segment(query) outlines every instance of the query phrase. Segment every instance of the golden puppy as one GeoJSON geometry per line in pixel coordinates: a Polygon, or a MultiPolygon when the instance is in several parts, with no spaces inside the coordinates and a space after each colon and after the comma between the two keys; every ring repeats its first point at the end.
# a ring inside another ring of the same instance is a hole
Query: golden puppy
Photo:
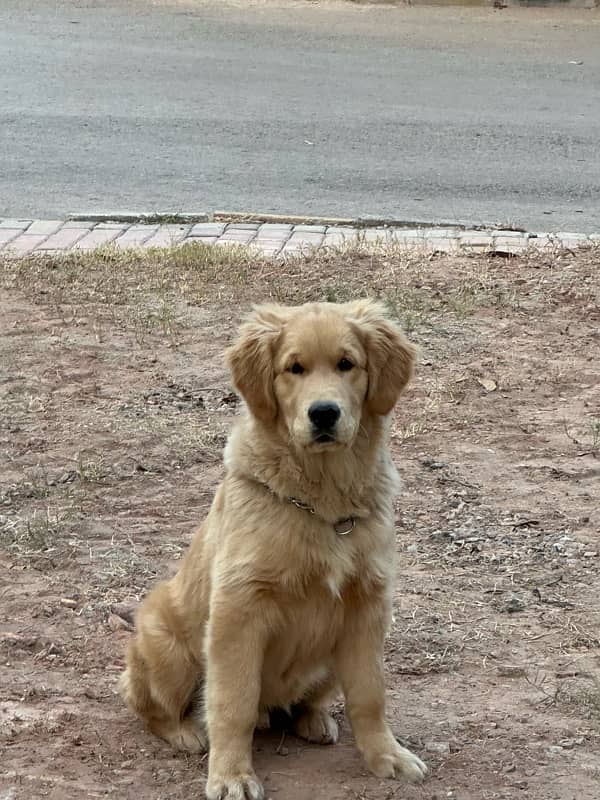
{"type": "Polygon", "coordinates": [[[318,303],[292,308],[269,305],[257,308],[226,355],[234,383],[246,402],[247,412],[235,424],[225,450],[225,476],[206,519],[197,532],[176,576],[153,589],[141,607],[121,684],[123,696],[154,732],[179,748],[197,752],[210,745],[207,797],[211,800],[259,800],[264,793],[252,767],[252,740],[255,727],[267,724],[269,709],[292,709],[295,733],[312,742],[335,743],[339,729],[326,707],[339,686],[358,746],[371,770],[378,776],[421,780],[427,769],[420,759],[398,744],[384,717],[383,641],[391,618],[395,546],[393,505],[399,482],[387,446],[388,416],[411,375],[414,350],[377,302],[359,301],[341,305],[318,303]]]}

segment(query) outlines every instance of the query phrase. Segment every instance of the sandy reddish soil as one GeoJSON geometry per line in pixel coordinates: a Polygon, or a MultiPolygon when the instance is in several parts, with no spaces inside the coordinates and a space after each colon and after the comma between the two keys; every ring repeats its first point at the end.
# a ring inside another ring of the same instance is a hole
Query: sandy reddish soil
{"type": "Polygon", "coordinates": [[[596,253],[562,254],[527,259],[421,258],[399,254],[324,256],[283,267],[194,251],[177,257],[112,257],[0,264],[0,799],[114,797],[130,800],[202,797],[205,760],[180,754],[147,733],[114,691],[135,607],[148,587],[175,567],[222,474],[221,449],[237,404],[222,364],[222,352],[241,313],[253,299],[340,299],[370,292],[386,296],[421,349],[420,368],[395,417],[393,452],[405,481],[397,507],[398,574],[395,619],[386,654],[390,718],[399,737],[427,760],[432,774],[421,788],[369,777],[356,753],[346,722],[340,744],[319,749],[278,731],[256,737],[256,768],[274,800],[508,799],[597,800],[600,786],[600,281],[596,253]]]}

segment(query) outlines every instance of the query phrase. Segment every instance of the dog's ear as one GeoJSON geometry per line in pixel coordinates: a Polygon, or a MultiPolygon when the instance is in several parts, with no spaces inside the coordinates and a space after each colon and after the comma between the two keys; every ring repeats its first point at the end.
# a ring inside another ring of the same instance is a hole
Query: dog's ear
{"type": "Polygon", "coordinates": [[[371,300],[360,300],[346,304],[348,319],[355,325],[367,352],[367,365],[369,382],[367,397],[368,408],[373,414],[386,415],[393,409],[402,391],[412,377],[416,353],[416,349],[405,337],[399,326],[391,320],[383,303],[371,300]]]}
{"type": "Polygon", "coordinates": [[[286,308],[275,305],[255,306],[251,315],[241,326],[236,340],[226,352],[226,360],[232,375],[234,385],[244,399],[253,416],[266,423],[272,422],[277,417],[277,405],[274,389],[273,357],[276,343],[281,334],[286,315],[286,308]]]}

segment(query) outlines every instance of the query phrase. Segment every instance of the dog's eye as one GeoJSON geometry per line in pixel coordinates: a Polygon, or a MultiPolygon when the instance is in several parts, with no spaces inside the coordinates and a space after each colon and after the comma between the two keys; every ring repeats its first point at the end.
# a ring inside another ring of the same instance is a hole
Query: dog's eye
{"type": "Polygon", "coordinates": [[[304,367],[298,362],[294,362],[290,368],[289,369],[290,372],[294,374],[299,374],[297,375],[304,373],[304,367]]]}
{"type": "Polygon", "coordinates": [[[343,358],[339,361],[337,366],[339,370],[344,372],[353,369],[354,365],[348,358],[343,358]]]}

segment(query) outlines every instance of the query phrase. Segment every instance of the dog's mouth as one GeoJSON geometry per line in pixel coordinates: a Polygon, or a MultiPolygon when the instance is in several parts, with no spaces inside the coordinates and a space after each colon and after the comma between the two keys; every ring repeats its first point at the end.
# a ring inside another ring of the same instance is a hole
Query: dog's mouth
{"type": "Polygon", "coordinates": [[[314,442],[320,444],[330,444],[336,442],[336,437],[329,433],[320,433],[314,437],[314,442]]]}

